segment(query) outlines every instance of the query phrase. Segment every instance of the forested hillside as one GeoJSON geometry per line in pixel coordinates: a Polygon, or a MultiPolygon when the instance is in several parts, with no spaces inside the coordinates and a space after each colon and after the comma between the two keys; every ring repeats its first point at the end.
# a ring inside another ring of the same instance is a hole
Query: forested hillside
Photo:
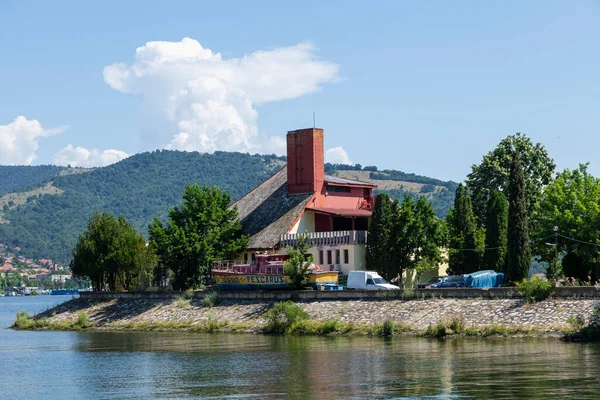
{"type": "Polygon", "coordinates": [[[46,195],[28,200],[27,204],[5,211],[4,219],[11,223],[0,225],[0,243],[21,247],[23,253],[33,257],[50,257],[58,260],[67,261],[78,236],[85,228],[88,219],[97,210],[122,214],[145,234],[148,226],[154,216],[165,218],[169,208],[179,203],[185,186],[193,183],[215,185],[229,192],[234,199],[239,198],[284,165],[284,159],[273,156],[265,156],[220,152],[205,154],[171,151],[158,151],[135,155],[115,164],[86,173],[55,177],[53,181],[55,187],[65,192],[55,195],[46,195]]]}
{"type": "MultiPolygon", "coordinates": [[[[79,170],[57,167],[0,167],[0,172],[5,173],[8,181],[2,188],[15,188],[23,193],[0,211],[0,242],[13,247],[21,247],[22,254],[32,257],[45,257],[68,262],[77,237],[84,229],[89,218],[95,211],[106,211],[123,215],[146,235],[148,225],[154,216],[165,219],[168,209],[181,203],[181,196],[186,185],[194,183],[218,186],[230,193],[234,200],[242,196],[286,164],[284,157],[223,152],[207,154],[163,150],[135,155],[113,165],[92,170],[79,170]],[[43,186],[43,190],[22,191],[36,185],[43,186]]],[[[394,171],[377,171],[376,167],[345,166],[326,164],[327,173],[347,176],[351,178],[373,181],[392,197],[402,198],[406,192],[412,196],[424,195],[431,201],[439,216],[444,216],[453,199],[455,183],[394,171]]]]}
{"type": "Polygon", "coordinates": [[[0,165],[0,196],[9,193],[18,191],[35,186],[37,186],[59,175],[61,171],[67,169],[63,167],[49,165],[33,166],[6,166],[0,165]]]}
{"type": "Polygon", "coordinates": [[[402,200],[407,194],[416,200],[420,196],[426,197],[431,203],[438,217],[444,218],[452,206],[454,200],[454,196],[458,183],[451,181],[446,181],[394,170],[384,170],[378,171],[377,167],[373,166],[367,166],[363,167],[358,164],[354,166],[326,164],[326,172],[332,174],[360,180],[372,182],[378,186],[374,193],[386,193],[393,199],[402,200]]]}

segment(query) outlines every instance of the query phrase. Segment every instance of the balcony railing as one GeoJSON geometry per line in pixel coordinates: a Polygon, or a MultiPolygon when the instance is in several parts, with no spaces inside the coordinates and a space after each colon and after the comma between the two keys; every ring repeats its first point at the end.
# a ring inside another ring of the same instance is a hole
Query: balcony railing
{"type": "MultiPolygon", "coordinates": [[[[332,231],[328,232],[320,232],[308,233],[309,244],[312,246],[349,245],[362,244],[367,244],[367,231],[332,231]]],[[[290,246],[294,247],[297,243],[297,238],[298,234],[285,234],[280,236],[280,247],[283,248],[290,246]]]]}

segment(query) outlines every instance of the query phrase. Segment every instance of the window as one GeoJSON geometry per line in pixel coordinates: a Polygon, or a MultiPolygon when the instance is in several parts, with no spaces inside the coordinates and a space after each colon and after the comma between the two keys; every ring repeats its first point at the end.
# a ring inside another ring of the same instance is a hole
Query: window
{"type": "Polygon", "coordinates": [[[329,250],[327,252],[327,264],[332,264],[332,252],[333,251],[329,250]]]}
{"type": "Polygon", "coordinates": [[[335,262],[336,264],[340,264],[340,251],[339,249],[335,251],[335,262]]]}
{"type": "Polygon", "coordinates": [[[347,264],[349,263],[349,251],[348,249],[344,249],[344,263],[347,264]]]}
{"type": "Polygon", "coordinates": [[[247,264],[248,262],[248,253],[244,253],[244,263],[247,264]]]}
{"type": "Polygon", "coordinates": [[[324,263],[324,257],[323,250],[320,250],[319,253],[319,265],[323,265],[324,263]]]}
{"type": "Polygon", "coordinates": [[[366,282],[367,285],[374,285],[375,283],[373,279],[372,278],[368,278],[366,282]]]}
{"type": "Polygon", "coordinates": [[[252,261],[254,264],[255,260],[255,253],[252,253],[252,261]]]}
{"type": "Polygon", "coordinates": [[[327,185],[326,187],[326,191],[329,192],[342,192],[349,193],[351,192],[351,188],[350,187],[342,186],[333,186],[327,185]]]}

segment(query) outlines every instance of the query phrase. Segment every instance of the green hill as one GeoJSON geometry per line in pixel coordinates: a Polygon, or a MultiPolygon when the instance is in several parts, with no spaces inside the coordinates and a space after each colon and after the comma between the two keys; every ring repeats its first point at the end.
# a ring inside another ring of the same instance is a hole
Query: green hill
{"type": "Polygon", "coordinates": [[[61,170],[65,170],[67,168],[49,165],[33,166],[6,166],[0,165],[0,196],[9,193],[18,191],[35,186],[37,186],[52,179],[60,175],[61,170]]]}
{"type": "MultiPolygon", "coordinates": [[[[68,262],[73,247],[79,234],[84,230],[88,219],[95,211],[107,211],[117,214],[124,214],[129,221],[145,233],[154,215],[165,219],[168,209],[179,204],[185,186],[192,183],[215,185],[229,192],[235,201],[286,164],[284,157],[223,152],[208,154],[162,150],[149,153],[137,154],[110,166],[94,169],[72,169],[48,166],[38,167],[13,167],[12,174],[4,166],[0,170],[12,182],[1,187],[5,190],[12,188],[18,193],[0,193],[0,242],[12,247],[21,247],[21,254],[36,258],[45,257],[68,262]]],[[[398,171],[376,171],[359,168],[327,164],[326,169],[330,173],[376,182],[382,191],[401,197],[406,193],[416,196],[420,194],[426,195],[431,201],[439,215],[444,215],[453,200],[453,190],[450,197],[448,187],[456,184],[408,174],[401,180],[392,179],[400,176],[398,171]]]]}

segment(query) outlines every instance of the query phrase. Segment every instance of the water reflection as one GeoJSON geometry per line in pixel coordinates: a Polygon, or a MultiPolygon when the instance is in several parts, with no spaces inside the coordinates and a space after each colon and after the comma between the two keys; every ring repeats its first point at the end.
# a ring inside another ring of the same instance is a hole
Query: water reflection
{"type": "Polygon", "coordinates": [[[477,339],[440,341],[408,337],[391,339],[274,337],[255,335],[220,335],[139,333],[135,334],[94,333],[77,335],[76,351],[93,357],[86,367],[109,372],[96,376],[87,373],[89,389],[95,393],[125,394],[129,397],[167,397],[172,398],[233,396],[271,398],[425,398],[429,397],[448,398],[470,397],[496,399],[507,398],[597,398],[600,349],[597,345],[565,344],[555,340],[497,339],[477,339]],[[132,385],[138,386],[134,391],[128,391],[132,385]]]}
{"type": "MultiPolygon", "coordinates": [[[[600,388],[600,344],[566,344],[556,340],[510,339],[472,339],[439,341],[412,337],[380,338],[314,338],[247,335],[164,333],[124,333],[22,332],[0,329],[0,359],[2,363],[1,398],[20,399],[41,398],[45,399],[182,398],[298,398],[332,399],[337,398],[462,398],[495,399],[530,398],[597,399],[600,388]]],[[[38,311],[57,299],[0,299],[0,324],[6,326],[13,322],[17,310],[38,311]]]]}

